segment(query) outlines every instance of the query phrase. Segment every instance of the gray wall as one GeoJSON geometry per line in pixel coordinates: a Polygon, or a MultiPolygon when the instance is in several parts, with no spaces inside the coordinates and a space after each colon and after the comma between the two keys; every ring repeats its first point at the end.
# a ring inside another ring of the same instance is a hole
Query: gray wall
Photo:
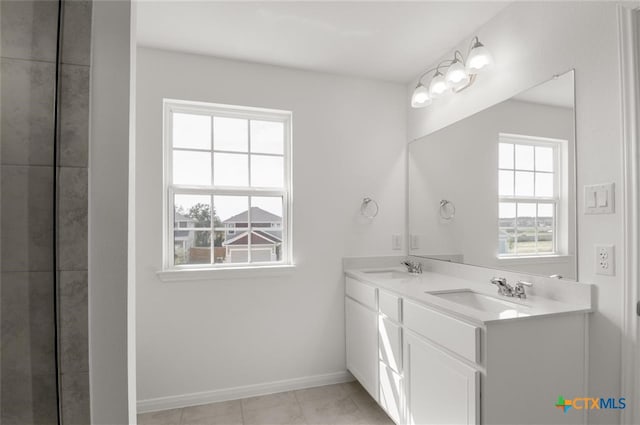
{"type": "Polygon", "coordinates": [[[53,1],[3,1],[1,5],[1,106],[2,112],[1,173],[2,317],[2,423],[56,423],[56,391],[54,293],[54,272],[59,276],[57,299],[59,307],[59,379],[63,424],[89,423],[88,331],[87,318],[87,167],[90,45],[91,35],[91,1],[75,0],[64,3],[62,52],[59,85],[60,112],[58,122],[59,136],[58,167],[54,170],[54,107],[56,84],[55,78],[58,4],[53,1]],[[58,261],[54,264],[53,222],[58,224],[57,237],[58,261]],[[58,175],[57,200],[53,197],[54,174],[58,175]],[[54,216],[56,201],[59,214],[54,216]]]}

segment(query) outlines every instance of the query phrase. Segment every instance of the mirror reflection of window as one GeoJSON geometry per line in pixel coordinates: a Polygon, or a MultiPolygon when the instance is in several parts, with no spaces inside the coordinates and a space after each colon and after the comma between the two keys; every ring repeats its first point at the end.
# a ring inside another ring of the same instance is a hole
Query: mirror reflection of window
{"type": "Polygon", "coordinates": [[[521,256],[538,256],[559,254],[557,218],[562,207],[560,196],[560,181],[563,174],[561,156],[563,140],[517,135],[499,134],[498,180],[499,196],[498,221],[498,257],[521,256]]]}

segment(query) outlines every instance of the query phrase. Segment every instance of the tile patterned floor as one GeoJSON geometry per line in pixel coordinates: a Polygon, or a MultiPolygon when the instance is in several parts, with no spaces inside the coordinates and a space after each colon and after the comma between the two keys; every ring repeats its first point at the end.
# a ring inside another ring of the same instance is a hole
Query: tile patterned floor
{"type": "Polygon", "coordinates": [[[393,425],[392,421],[362,387],[356,382],[351,382],[256,397],[142,414],[138,415],[138,425],[314,425],[318,424],[335,425],[393,425]]]}

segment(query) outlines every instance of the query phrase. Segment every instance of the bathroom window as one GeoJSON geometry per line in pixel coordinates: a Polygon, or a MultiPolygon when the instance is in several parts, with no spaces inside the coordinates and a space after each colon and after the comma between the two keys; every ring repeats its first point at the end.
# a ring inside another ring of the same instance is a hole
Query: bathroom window
{"type": "Polygon", "coordinates": [[[254,266],[288,265],[291,261],[291,233],[288,218],[291,214],[290,179],[291,112],[195,102],[164,100],[165,184],[166,210],[165,248],[165,269],[203,269],[254,266]]]}
{"type": "Polygon", "coordinates": [[[558,218],[562,204],[560,197],[561,163],[561,144],[565,141],[527,136],[500,134],[499,140],[498,177],[499,200],[498,211],[498,257],[512,257],[547,256],[558,254],[558,218]]]}

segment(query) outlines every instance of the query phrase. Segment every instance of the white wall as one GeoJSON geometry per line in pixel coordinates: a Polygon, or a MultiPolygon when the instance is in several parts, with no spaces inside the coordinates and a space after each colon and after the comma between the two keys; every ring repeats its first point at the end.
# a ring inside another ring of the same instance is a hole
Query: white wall
{"type": "Polygon", "coordinates": [[[89,345],[91,420],[92,424],[130,424],[135,417],[134,396],[130,391],[131,373],[135,373],[135,361],[132,357],[130,331],[133,318],[127,315],[131,310],[128,283],[128,221],[130,101],[131,31],[132,5],[130,1],[95,1],[93,5],[93,16],[91,93],[89,179],[89,345]]]}
{"type": "Polygon", "coordinates": [[[404,234],[405,209],[406,90],[402,85],[142,48],[138,50],[137,107],[136,214],[138,400],[145,400],[345,371],[342,256],[399,255],[399,251],[391,251],[391,234],[404,234]],[[296,271],[285,277],[162,283],[155,274],[162,266],[162,97],[289,110],[293,111],[293,242],[296,271]],[[381,204],[379,216],[371,222],[359,218],[359,204],[364,196],[371,196],[381,204]]]}
{"type": "MultiPolygon", "coordinates": [[[[573,202],[565,202],[558,220],[559,233],[564,241],[564,258],[518,260],[497,258],[498,232],[498,183],[497,179],[498,161],[498,135],[502,133],[515,134],[566,140],[571,147],[562,155],[567,164],[563,172],[570,177],[574,175],[573,162],[574,114],[573,109],[512,100],[507,100],[427,136],[417,140],[409,145],[409,205],[408,209],[409,233],[419,237],[420,247],[409,252],[413,255],[422,256],[458,254],[463,256],[464,263],[545,275],[559,274],[567,278],[576,279],[575,243],[567,243],[567,239],[575,241],[575,212],[573,202]],[[446,198],[456,206],[456,215],[451,221],[442,220],[439,215],[439,201],[446,198]]],[[[564,199],[576,199],[572,186],[570,192],[564,199]]],[[[566,184],[567,177],[560,180],[566,184]]]]}
{"type": "MultiPolygon", "coordinates": [[[[578,267],[580,281],[597,285],[597,312],[592,315],[590,334],[590,357],[589,396],[615,397],[620,393],[620,359],[622,295],[623,245],[621,203],[621,196],[616,197],[616,214],[584,216],[582,190],[583,185],[610,182],[615,182],[620,196],[622,180],[622,156],[617,16],[615,3],[596,2],[530,3],[514,3],[477,31],[481,41],[492,51],[496,63],[492,70],[480,76],[474,86],[460,94],[436,101],[430,107],[409,112],[409,139],[416,139],[510,97],[523,90],[548,79],[553,75],[575,68],[576,93],[578,200],[578,267]],[[616,277],[595,276],[594,257],[595,243],[614,243],[617,251],[616,277]]],[[[620,414],[614,410],[601,410],[590,414],[590,423],[616,423],[620,414]]],[[[459,47],[466,49],[468,44],[466,39],[459,47]]],[[[412,91],[416,84],[409,84],[408,92],[412,91]]]]}

